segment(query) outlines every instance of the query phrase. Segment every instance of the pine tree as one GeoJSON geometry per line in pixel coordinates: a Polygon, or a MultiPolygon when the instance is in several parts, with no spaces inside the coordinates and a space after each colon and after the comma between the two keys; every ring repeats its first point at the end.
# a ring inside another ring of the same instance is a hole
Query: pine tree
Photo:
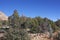
{"type": "Polygon", "coordinates": [[[14,11],[13,15],[9,17],[9,23],[14,26],[19,26],[19,16],[17,10],[14,10],[14,11]]]}

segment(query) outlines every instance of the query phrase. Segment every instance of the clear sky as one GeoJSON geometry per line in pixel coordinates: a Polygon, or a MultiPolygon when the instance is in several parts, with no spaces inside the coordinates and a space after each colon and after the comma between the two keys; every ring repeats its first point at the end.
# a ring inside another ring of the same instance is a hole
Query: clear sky
{"type": "Polygon", "coordinates": [[[56,21],[54,20],[60,19],[60,0],[0,0],[0,11],[4,12],[7,16],[9,16],[13,14],[14,9],[17,9],[19,13],[19,15],[20,15],[24,14],[25,16],[32,17],[39,16],[43,18],[46,17],[50,19],[56,21]]]}

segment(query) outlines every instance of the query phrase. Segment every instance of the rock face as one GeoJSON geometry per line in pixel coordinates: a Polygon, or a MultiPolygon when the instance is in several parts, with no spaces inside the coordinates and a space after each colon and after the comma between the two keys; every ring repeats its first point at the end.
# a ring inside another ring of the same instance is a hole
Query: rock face
{"type": "Polygon", "coordinates": [[[8,20],[8,18],[4,13],[0,11],[0,21],[3,20],[1,21],[5,20],[8,20]]]}
{"type": "Polygon", "coordinates": [[[37,33],[39,34],[29,34],[31,39],[32,40],[52,40],[54,39],[49,39],[49,35],[47,34],[41,33],[43,34],[37,33]]]}

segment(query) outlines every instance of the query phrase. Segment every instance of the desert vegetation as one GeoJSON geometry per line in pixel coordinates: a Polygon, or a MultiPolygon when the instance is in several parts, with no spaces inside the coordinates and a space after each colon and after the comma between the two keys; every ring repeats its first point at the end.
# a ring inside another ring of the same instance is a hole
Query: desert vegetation
{"type": "MultiPolygon", "coordinates": [[[[29,34],[38,34],[38,32],[41,36],[42,33],[47,34],[48,31],[49,35],[49,38],[51,38],[52,36],[53,40],[60,40],[60,31],[59,33],[60,29],[60,20],[54,21],[51,20],[47,18],[43,18],[39,16],[33,18],[24,16],[25,15],[20,16],[17,10],[14,10],[13,14],[10,16],[9,16],[7,21],[0,21],[0,27],[2,27],[4,25],[6,25],[10,27],[7,29],[2,29],[6,32],[6,36],[5,34],[3,38],[0,38],[2,40],[31,40],[31,36],[30,38],[29,34]],[[54,37],[53,35],[56,31],[57,33],[54,37]]],[[[0,29],[1,29],[2,28],[0,28],[0,29]]]]}

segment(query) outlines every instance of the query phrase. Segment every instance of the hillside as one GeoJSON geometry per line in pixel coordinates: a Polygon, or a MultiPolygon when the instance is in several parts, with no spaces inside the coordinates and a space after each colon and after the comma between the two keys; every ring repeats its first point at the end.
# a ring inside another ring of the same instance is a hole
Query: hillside
{"type": "MultiPolygon", "coordinates": [[[[60,30],[59,32],[60,28],[60,19],[58,22],[58,20],[55,22],[47,18],[41,18],[40,16],[33,18],[23,16],[19,16],[19,12],[18,14],[17,10],[14,10],[14,12],[11,16],[7,17],[3,12],[0,12],[0,19],[3,20],[9,20],[7,21],[0,22],[0,25],[3,27],[7,26],[5,27],[7,28],[4,28],[1,29],[4,30],[3,34],[5,34],[7,35],[4,35],[3,40],[60,40],[60,30]],[[6,27],[8,27],[10,28],[8,28],[6,27]],[[6,32],[7,33],[5,33],[5,32],[6,32]]],[[[1,30],[0,31],[1,33],[1,30]]],[[[2,39],[1,38],[1,40],[2,40],[2,39]]]]}
{"type": "Polygon", "coordinates": [[[0,20],[8,20],[8,18],[1,10],[0,13],[0,20]]]}

